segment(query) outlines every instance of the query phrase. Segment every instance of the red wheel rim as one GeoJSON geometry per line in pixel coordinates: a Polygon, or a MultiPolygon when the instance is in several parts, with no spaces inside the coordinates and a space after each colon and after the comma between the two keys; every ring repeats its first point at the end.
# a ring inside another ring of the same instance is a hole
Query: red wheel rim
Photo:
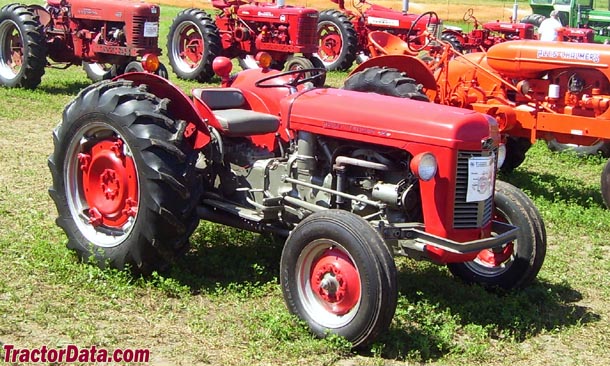
{"type": "Polygon", "coordinates": [[[324,62],[329,63],[333,62],[340,56],[342,48],[342,38],[340,32],[333,24],[329,24],[323,23],[318,33],[320,41],[318,52],[320,59],[324,62]]]}
{"type": "Polygon", "coordinates": [[[78,154],[78,158],[82,175],[82,187],[85,198],[89,206],[90,223],[94,226],[101,225],[112,228],[120,228],[132,217],[136,217],[138,204],[138,186],[136,169],[132,158],[123,153],[123,141],[119,139],[109,139],[95,143],[89,151],[78,154]]]}
{"type": "Polygon", "coordinates": [[[331,312],[337,315],[343,315],[347,313],[357,305],[360,298],[360,290],[361,286],[360,279],[357,269],[347,255],[338,249],[332,248],[323,252],[322,255],[313,262],[310,278],[311,289],[321,303],[331,312]]]}
{"type": "Polygon", "coordinates": [[[188,64],[190,64],[193,68],[197,66],[201,61],[204,49],[204,43],[201,35],[198,31],[195,26],[189,26],[183,30],[180,34],[180,40],[181,50],[180,55],[182,60],[188,64]]]}

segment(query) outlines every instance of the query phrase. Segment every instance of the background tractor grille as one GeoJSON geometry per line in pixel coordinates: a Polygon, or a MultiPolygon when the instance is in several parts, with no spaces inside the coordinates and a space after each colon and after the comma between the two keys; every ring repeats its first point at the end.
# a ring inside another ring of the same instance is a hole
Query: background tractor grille
{"type": "Polygon", "coordinates": [[[133,16],[133,28],[132,41],[133,47],[138,48],[157,48],[158,42],[158,37],[144,37],[144,24],[147,20],[150,21],[159,21],[156,19],[149,19],[143,16],[133,16]]]}
{"type": "Polygon", "coordinates": [[[303,16],[298,19],[298,28],[297,36],[296,45],[307,45],[318,44],[317,31],[317,27],[318,17],[303,16]]]}
{"type": "Polygon", "coordinates": [[[454,206],[454,211],[453,228],[478,228],[483,226],[490,221],[492,217],[493,195],[484,201],[476,202],[466,202],[467,187],[468,179],[468,161],[469,157],[488,156],[492,153],[488,151],[478,152],[459,151],[458,156],[456,183],[456,188],[454,206]]]}

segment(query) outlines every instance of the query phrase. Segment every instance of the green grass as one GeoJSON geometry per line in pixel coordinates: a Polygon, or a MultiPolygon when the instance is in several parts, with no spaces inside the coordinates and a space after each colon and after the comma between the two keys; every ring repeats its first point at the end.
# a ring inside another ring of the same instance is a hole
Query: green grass
{"type": "MultiPolygon", "coordinates": [[[[610,212],[604,208],[599,191],[599,175],[606,160],[597,157],[582,159],[571,154],[551,154],[543,143],[534,144],[524,164],[505,179],[526,191],[536,204],[545,220],[549,246],[546,260],[536,282],[524,291],[498,295],[455,281],[444,267],[398,258],[400,296],[396,315],[389,331],[368,349],[355,352],[341,338],[314,339],[302,323],[286,312],[277,278],[281,245],[269,238],[203,222],[192,237],[192,249],[166,272],[139,279],[121,271],[105,270],[78,262],[75,255],[65,248],[66,237],[54,223],[56,211],[46,191],[52,182],[45,162],[52,149],[51,131],[58,122],[64,105],[89,83],[80,67],[66,70],[48,70],[36,91],[0,88],[0,300],[0,343],[25,347],[60,347],[69,344],[115,348],[150,348],[153,365],[382,365],[427,363],[441,365],[601,365],[610,363],[606,348],[610,341],[608,329],[610,313],[610,246],[606,237],[610,229],[610,212]]],[[[160,45],[164,46],[169,23],[179,9],[163,7],[160,45]]],[[[330,85],[340,85],[346,73],[332,73],[328,80],[330,85]]],[[[186,91],[201,84],[178,81],[173,73],[170,77],[186,91]]]]}

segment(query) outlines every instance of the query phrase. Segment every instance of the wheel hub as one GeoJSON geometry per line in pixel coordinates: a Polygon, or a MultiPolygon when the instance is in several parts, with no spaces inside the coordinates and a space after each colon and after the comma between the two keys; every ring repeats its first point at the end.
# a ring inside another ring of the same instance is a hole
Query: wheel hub
{"type": "Polygon", "coordinates": [[[336,249],[327,249],[313,264],[311,274],[311,281],[312,291],[321,302],[333,313],[337,315],[343,315],[348,313],[358,303],[360,296],[360,278],[357,269],[348,257],[342,252],[336,249]]]}
{"type": "Polygon", "coordinates": [[[492,267],[497,267],[508,261],[512,257],[513,253],[513,243],[508,244],[499,249],[493,250],[484,250],[480,252],[477,256],[476,260],[480,263],[487,266],[492,267]]]}
{"type": "Polygon", "coordinates": [[[79,166],[82,176],[82,182],[83,192],[88,205],[89,223],[94,226],[104,225],[108,227],[121,228],[131,218],[136,216],[137,212],[138,186],[136,169],[132,158],[123,152],[123,141],[119,139],[101,141],[92,146],[89,151],[78,154],[79,166]]]}

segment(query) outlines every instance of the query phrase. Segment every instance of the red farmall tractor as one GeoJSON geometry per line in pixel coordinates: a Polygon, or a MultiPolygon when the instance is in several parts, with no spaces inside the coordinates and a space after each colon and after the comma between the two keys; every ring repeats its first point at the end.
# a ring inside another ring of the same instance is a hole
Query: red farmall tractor
{"type": "Polygon", "coordinates": [[[158,60],[161,50],[157,47],[159,22],[159,6],[133,0],[122,1],[116,0],[101,1],[87,0],[48,0],[46,6],[14,4],[6,5],[0,9],[0,84],[11,87],[35,88],[40,82],[46,66],[61,68],[82,64],[89,78],[95,81],[112,77],[125,72],[138,71],[150,71],[167,78],[167,70],[158,60]]]}
{"type": "MultiPolygon", "coordinates": [[[[255,56],[258,52],[264,51],[272,56],[275,61],[274,67],[280,69],[284,67],[288,70],[319,67],[323,65],[315,55],[317,51],[316,26],[318,19],[318,11],[314,9],[284,5],[284,1],[266,3],[237,0],[212,0],[212,4],[218,11],[214,21],[206,11],[194,8],[183,10],[174,20],[169,31],[167,47],[170,63],[175,73],[182,79],[195,79],[208,82],[213,75],[212,62],[218,55],[238,59],[241,67],[245,69],[258,67],[255,56]]],[[[319,78],[314,81],[323,84],[323,79],[319,78]]]]}
{"type": "Polygon", "coordinates": [[[427,12],[420,15],[408,13],[408,0],[403,0],[402,11],[397,10],[370,3],[366,0],[353,0],[353,6],[357,11],[352,11],[346,8],[344,0],[330,0],[339,5],[339,10],[326,10],[321,12],[318,23],[318,34],[319,44],[318,55],[328,70],[346,70],[350,68],[355,60],[360,64],[371,56],[370,44],[368,36],[371,31],[383,31],[397,36],[404,41],[410,40],[413,45],[418,49],[426,47],[428,38],[422,35],[429,32],[436,34],[442,30],[441,22],[435,13],[427,12]]]}
{"type": "MultiPolygon", "coordinates": [[[[518,40],[500,43],[491,47],[485,52],[459,54],[447,43],[435,56],[433,62],[425,63],[419,59],[396,51],[393,55],[381,56],[370,60],[353,71],[345,86],[349,90],[372,91],[365,80],[385,66],[392,68],[395,77],[409,75],[420,83],[429,100],[439,103],[473,110],[490,115],[496,118],[507,145],[507,157],[502,169],[508,172],[521,164],[532,142],[538,139],[546,140],[551,148],[560,150],[573,145],[581,152],[588,153],[602,152],[607,155],[610,151],[610,130],[606,124],[610,118],[610,72],[607,66],[610,62],[610,49],[605,45],[590,43],[558,42],[546,42],[534,40],[518,40]]],[[[602,195],[606,205],[610,208],[610,160],[601,174],[602,195]]]]}
{"type": "MultiPolygon", "coordinates": [[[[499,43],[511,40],[530,39],[539,39],[533,24],[524,22],[516,23],[517,9],[515,6],[510,22],[505,22],[495,21],[485,23],[481,25],[475,16],[473,8],[469,8],[465,13],[463,17],[464,21],[473,23],[473,28],[470,32],[465,33],[458,27],[446,26],[442,34],[441,39],[446,42],[450,43],[458,52],[475,52],[488,49],[492,46],[499,43]]],[[[589,43],[593,42],[594,33],[592,29],[563,27],[559,35],[560,39],[567,42],[580,42],[589,43]]]]}
{"type": "MultiPolygon", "coordinates": [[[[68,245],[87,261],[94,257],[101,264],[120,268],[127,267],[146,273],[160,267],[187,249],[189,237],[201,219],[252,231],[267,232],[286,239],[280,261],[280,282],[287,307],[321,337],[330,332],[346,337],[354,346],[370,343],[389,326],[397,304],[397,272],[392,255],[407,256],[447,265],[452,273],[466,282],[507,289],[524,287],[536,277],[545,257],[546,239],[543,221],[533,203],[518,189],[494,178],[503,156],[498,125],[492,117],[464,109],[357,91],[314,88],[312,82],[324,69],[281,71],[271,69],[269,55],[260,55],[261,68],[245,70],[231,77],[231,59],[218,56],[212,65],[221,78],[223,87],[194,88],[191,98],[165,79],[144,73],[132,73],[85,88],[66,108],[54,135],[55,148],[48,161],[54,182],[50,192],[59,212],[57,222],[69,238],[68,245]]],[[[398,93],[423,96],[412,80],[380,70],[369,81],[380,88],[391,84],[398,93]]]]}

